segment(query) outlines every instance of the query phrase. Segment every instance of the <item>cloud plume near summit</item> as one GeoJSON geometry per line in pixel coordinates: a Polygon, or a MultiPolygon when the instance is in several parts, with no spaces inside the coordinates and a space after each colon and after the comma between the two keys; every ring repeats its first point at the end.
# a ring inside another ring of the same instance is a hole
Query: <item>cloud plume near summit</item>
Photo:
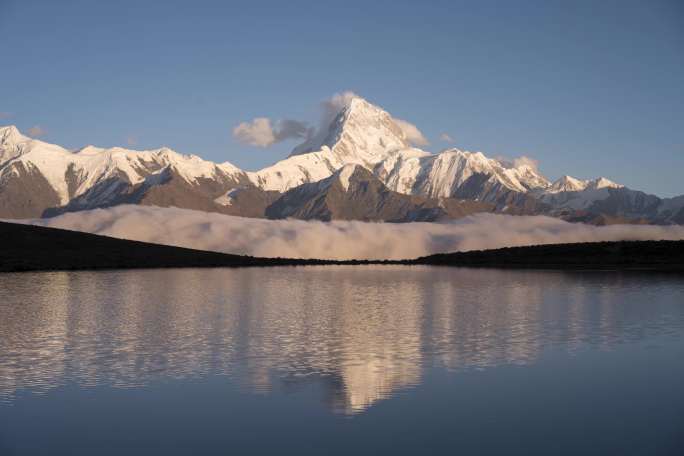
{"type": "Polygon", "coordinates": [[[268,147],[274,144],[290,139],[306,140],[313,132],[312,128],[308,126],[306,122],[290,119],[284,119],[273,122],[268,118],[260,117],[248,122],[242,122],[233,129],[233,135],[235,139],[242,143],[258,147],[268,147]]]}
{"type": "MultiPolygon", "coordinates": [[[[242,122],[233,128],[232,134],[234,139],[241,143],[257,147],[265,148],[290,139],[305,141],[312,139],[314,143],[322,141],[327,133],[328,127],[338,114],[350,104],[353,99],[359,96],[351,91],[345,91],[333,95],[320,103],[321,118],[317,127],[311,126],[308,122],[289,118],[276,120],[266,117],[257,117],[249,121],[242,122]]],[[[426,146],[431,144],[417,126],[405,120],[392,117],[392,121],[400,128],[407,142],[415,146],[426,146]]]]}
{"type": "Polygon", "coordinates": [[[174,208],[164,208],[149,206],[124,205],[110,208],[64,214],[56,218],[27,220],[23,223],[87,232],[121,238],[207,250],[267,257],[315,258],[328,259],[396,259],[413,258],[434,253],[525,245],[578,242],[630,240],[684,240],[684,226],[618,225],[599,227],[565,222],[561,220],[542,216],[515,216],[488,214],[479,214],[448,223],[370,223],[355,221],[338,221],[328,222],[293,220],[270,220],[246,218],[174,208]]]}

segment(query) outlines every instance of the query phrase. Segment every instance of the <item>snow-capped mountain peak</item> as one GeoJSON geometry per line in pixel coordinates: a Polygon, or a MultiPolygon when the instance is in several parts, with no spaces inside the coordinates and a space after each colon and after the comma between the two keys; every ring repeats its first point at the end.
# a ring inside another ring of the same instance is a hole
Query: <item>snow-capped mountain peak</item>
{"type": "Polygon", "coordinates": [[[592,180],[582,180],[566,175],[560,178],[551,184],[544,192],[548,193],[575,192],[590,190],[599,190],[605,188],[621,188],[625,186],[616,183],[604,177],[600,177],[592,180]]]}
{"type": "Polygon", "coordinates": [[[434,197],[452,197],[461,185],[474,175],[489,175],[491,186],[499,186],[511,191],[521,192],[549,186],[549,181],[537,171],[535,167],[524,161],[516,165],[488,158],[482,152],[468,152],[457,149],[449,149],[434,155],[411,146],[410,134],[407,130],[409,123],[395,119],[386,111],[362,98],[350,93],[337,99],[316,135],[311,139],[295,149],[290,157],[251,175],[255,185],[266,190],[274,190],[282,192],[307,182],[313,182],[326,178],[348,163],[356,163],[373,170],[380,179],[392,190],[406,194],[424,194],[434,197]]]}
{"type": "Polygon", "coordinates": [[[604,188],[621,188],[625,186],[614,182],[604,177],[600,177],[593,180],[587,182],[587,186],[586,189],[596,189],[596,190],[604,188]]]}
{"type": "Polygon", "coordinates": [[[330,112],[324,118],[318,132],[308,141],[294,149],[291,156],[323,150],[325,146],[335,158],[341,162],[357,161],[370,165],[378,162],[387,157],[388,153],[397,150],[406,148],[410,146],[405,133],[388,112],[360,97],[355,95],[351,95],[335,106],[329,106],[330,112]]]}
{"type": "Polygon", "coordinates": [[[0,165],[5,162],[22,154],[26,150],[21,144],[30,141],[31,139],[22,135],[16,127],[12,125],[4,127],[0,127],[0,165]]]}
{"type": "Polygon", "coordinates": [[[569,175],[565,175],[553,182],[550,187],[545,190],[549,193],[569,192],[576,191],[580,191],[584,190],[587,186],[588,182],[584,180],[577,179],[569,175]]]}
{"type": "MultiPolygon", "coordinates": [[[[116,196],[116,191],[126,186],[141,184],[150,176],[165,168],[172,168],[178,176],[192,185],[199,185],[199,179],[224,182],[247,180],[246,173],[227,163],[219,165],[192,155],[183,155],[165,147],[153,150],[138,151],[115,147],[107,149],[94,146],[87,146],[73,152],[59,146],[23,136],[15,126],[0,127],[0,182],[12,179],[21,179],[28,185],[38,188],[48,186],[46,198],[51,200],[54,206],[63,206],[76,198],[87,199],[87,194],[96,188],[97,202],[104,204],[106,199],[116,196]]],[[[29,200],[33,195],[26,195],[29,200]]]]}
{"type": "Polygon", "coordinates": [[[348,163],[358,163],[370,169],[376,164],[383,161],[395,152],[410,147],[404,131],[386,111],[358,96],[349,93],[335,98],[333,103],[328,104],[326,113],[317,133],[310,139],[294,149],[288,158],[273,165],[251,174],[252,181],[260,188],[283,192],[304,183],[313,182],[326,178],[348,163]]]}
{"type": "Polygon", "coordinates": [[[5,144],[22,142],[31,139],[21,134],[17,127],[13,125],[8,125],[10,126],[0,127],[0,144],[5,145],[5,144]]]}
{"type": "Polygon", "coordinates": [[[517,166],[487,157],[481,152],[470,152],[452,148],[433,155],[416,149],[407,149],[397,152],[375,167],[375,173],[393,190],[401,193],[423,195],[434,197],[452,197],[458,195],[466,186],[469,198],[491,201],[498,190],[525,193],[529,190],[548,186],[548,180],[532,166],[526,164],[517,166]]]}

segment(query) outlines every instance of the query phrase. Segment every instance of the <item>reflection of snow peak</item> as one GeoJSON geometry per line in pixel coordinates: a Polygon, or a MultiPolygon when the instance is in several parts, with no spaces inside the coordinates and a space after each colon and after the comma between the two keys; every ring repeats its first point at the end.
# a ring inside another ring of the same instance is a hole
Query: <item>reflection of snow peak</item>
{"type": "Polygon", "coordinates": [[[177,380],[219,375],[222,381],[236,381],[253,390],[281,394],[281,384],[311,386],[334,411],[355,414],[422,382],[423,369],[480,369],[506,364],[529,364],[546,348],[575,351],[585,344],[604,349],[620,343],[666,335],[682,329],[682,310],[671,294],[663,293],[664,279],[645,281],[633,275],[605,276],[600,283],[585,275],[527,271],[520,273],[489,269],[376,266],[356,268],[327,266],[322,268],[240,268],[144,270],[109,273],[56,273],[0,277],[4,300],[0,310],[3,334],[0,347],[13,361],[0,364],[0,402],[12,401],[17,393],[45,391],[69,383],[79,386],[139,387],[172,378],[177,380]],[[79,296],[77,312],[74,308],[74,296],[79,296]]]}

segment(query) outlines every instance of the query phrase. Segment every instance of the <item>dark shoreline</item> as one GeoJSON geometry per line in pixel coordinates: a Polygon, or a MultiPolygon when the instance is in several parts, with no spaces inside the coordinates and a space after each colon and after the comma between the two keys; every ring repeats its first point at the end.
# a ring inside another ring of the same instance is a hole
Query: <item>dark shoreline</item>
{"type": "Polygon", "coordinates": [[[280,266],[392,264],[397,265],[426,265],[536,269],[601,270],[635,270],[684,271],[684,241],[627,241],[544,245],[440,254],[407,260],[358,260],[342,261],[309,259],[263,258],[228,254],[126,240],[74,231],[4,222],[0,222],[0,272],[124,269],[222,267],[257,267],[280,266]]]}
{"type": "Polygon", "coordinates": [[[411,260],[409,264],[420,264],[442,266],[480,267],[528,269],[604,270],[631,270],[684,271],[684,241],[662,241],[622,241],[554,244],[504,248],[487,250],[436,254],[411,260]]]}

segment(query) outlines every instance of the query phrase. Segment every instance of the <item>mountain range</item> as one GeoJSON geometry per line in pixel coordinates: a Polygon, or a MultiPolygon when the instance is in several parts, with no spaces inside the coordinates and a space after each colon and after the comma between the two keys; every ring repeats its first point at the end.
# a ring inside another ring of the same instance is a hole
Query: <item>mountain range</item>
{"type": "Polygon", "coordinates": [[[511,162],[486,157],[483,153],[450,149],[434,154],[414,147],[401,123],[384,110],[355,95],[345,102],[331,119],[295,149],[287,158],[257,172],[245,171],[227,162],[219,164],[204,160],[194,155],[184,155],[167,148],[139,151],[116,147],[107,149],[90,146],[74,151],[25,136],[14,126],[0,127],[0,218],[10,219],[48,217],[67,212],[129,204],[168,206],[249,217],[290,218],[329,220],[337,219],[400,222],[454,219],[477,212],[547,215],[594,224],[631,223],[684,224],[684,197],[662,198],[627,188],[602,177],[587,181],[565,176],[552,183],[527,159],[511,162]]]}

